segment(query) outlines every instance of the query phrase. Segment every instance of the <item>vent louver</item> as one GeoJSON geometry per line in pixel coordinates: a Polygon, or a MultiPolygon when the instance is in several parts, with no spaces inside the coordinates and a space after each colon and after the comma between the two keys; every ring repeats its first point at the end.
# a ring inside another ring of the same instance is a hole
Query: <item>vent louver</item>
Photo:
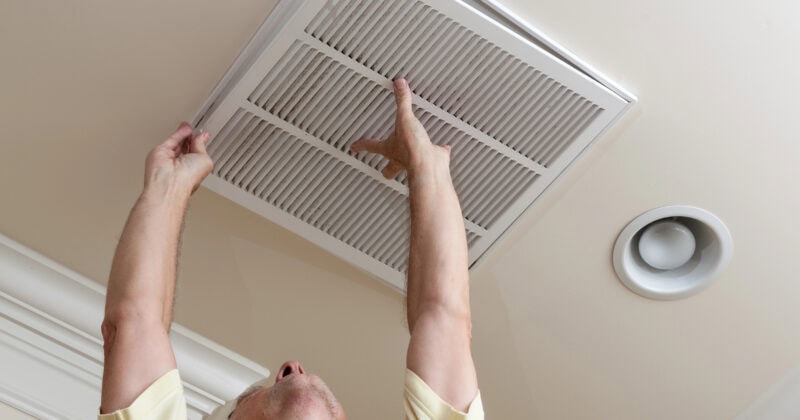
{"type": "Polygon", "coordinates": [[[404,289],[409,237],[409,215],[405,174],[388,181],[379,174],[387,162],[377,155],[347,153],[350,144],[361,137],[386,138],[393,128],[394,108],[390,79],[405,76],[414,94],[414,111],[435,143],[452,145],[452,175],[464,213],[470,260],[473,264],[597,136],[625,111],[633,98],[621,96],[578,69],[549,53],[526,34],[516,33],[459,0],[320,0],[296,1],[282,0],[216,89],[196,119],[215,136],[208,148],[217,165],[204,185],[312,241],[400,289],[404,289]]]}

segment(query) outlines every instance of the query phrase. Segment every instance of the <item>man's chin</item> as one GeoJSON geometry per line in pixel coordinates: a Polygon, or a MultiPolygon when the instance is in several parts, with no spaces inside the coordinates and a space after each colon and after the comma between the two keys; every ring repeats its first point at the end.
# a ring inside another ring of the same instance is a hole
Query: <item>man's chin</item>
{"type": "Polygon", "coordinates": [[[282,379],[271,388],[269,396],[276,406],[283,407],[282,412],[286,414],[292,413],[296,416],[302,414],[303,418],[325,419],[336,418],[344,418],[342,407],[336,399],[327,384],[318,376],[311,374],[293,375],[282,379]]]}
{"type": "Polygon", "coordinates": [[[324,396],[328,394],[332,394],[322,379],[314,375],[306,374],[301,375],[293,375],[283,379],[272,387],[272,393],[281,396],[282,399],[304,397],[308,398],[318,395],[324,396]]]}
{"type": "Polygon", "coordinates": [[[283,379],[279,382],[275,384],[274,388],[279,388],[283,387],[288,388],[299,388],[303,389],[309,387],[319,387],[321,386],[327,389],[327,386],[322,379],[315,375],[311,374],[303,374],[301,375],[292,375],[283,379]]]}

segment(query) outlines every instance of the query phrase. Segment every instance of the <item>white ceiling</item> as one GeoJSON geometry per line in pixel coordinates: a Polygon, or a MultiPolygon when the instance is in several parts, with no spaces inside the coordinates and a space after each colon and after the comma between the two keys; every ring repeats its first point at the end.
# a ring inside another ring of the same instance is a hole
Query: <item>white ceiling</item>
{"type": "MultiPolygon", "coordinates": [[[[800,248],[799,145],[796,120],[800,57],[796,52],[800,4],[789,0],[764,3],[719,0],[670,2],[507,0],[501,2],[640,98],[638,105],[553,188],[473,273],[474,352],[487,409],[497,419],[593,418],[732,418],[800,362],[798,255],[800,248]],[[635,216],[656,206],[689,203],[715,212],[730,228],[736,245],[730,268],[704,293],[678,302],[654,302],[630,293],[615,279],[610,254],[616,234],[635,216]]],[[[3,53],[0,105],[0,232],[104,283],[121,226],[141,184],[142,162],[147,150],[196,109],[272,6],[255,0],[220,2],[32,2],[17,0],[0,3],[0,49],[3,53]]],[[[378,418],[384,410],[398,410],[405,341],[401,298],[376,281],[300,239],[208,191],[199,190],[191,207],[183,242],[181,278],[176,320],[271,368],[289,358],[299,358],[327,379],[353,418],[378,418]]]]}

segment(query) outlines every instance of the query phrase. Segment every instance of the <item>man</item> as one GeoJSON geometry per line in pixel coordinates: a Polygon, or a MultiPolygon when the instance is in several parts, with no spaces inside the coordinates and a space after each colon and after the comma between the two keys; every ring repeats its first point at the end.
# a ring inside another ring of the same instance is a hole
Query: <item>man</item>
{"type": "MultiPolygon", "coordinates": [[[[407,354],[404,405],[407,419],[471,419],[484,418],[471,351],[471,328],[466,239],[461,210],[449,173],[449,148],[432,144],[425,130],[412,112],[412,95],[405,80],[399,79],[394,84],[397,108],[394,134],[384,141],[362,139],[354,143],[350,149],[381,154],[390,160],[382,174],[390,179],[402,170],[407,170],[412,220],[407,292],[407,318],[411,336],[407,354]]],[[[151,151],[146,161],[144,190],[129,216],[112,265],[102,332],[105,342],[105,363],[100,419],[169,419],[186,418],[185,402],[174,356],[168,338],[172,315],[177,249],[184,211],[191,194],[211,171],[213,165],[205,149],[210,137],[206,132],[193,136],[191,127],[185,123],[163,143],[151,151]]],[[[215,418],[246,419],[346,419],[345,412],[323,380],[305,371],[298,361],[288,361],[277,372],[274,386],[253,386],[236,400],[214,414],[215,418]]]]}

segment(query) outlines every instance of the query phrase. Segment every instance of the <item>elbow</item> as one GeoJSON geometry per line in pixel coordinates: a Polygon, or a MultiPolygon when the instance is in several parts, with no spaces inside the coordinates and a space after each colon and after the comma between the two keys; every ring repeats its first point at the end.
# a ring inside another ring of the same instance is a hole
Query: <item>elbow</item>
{"type": "Polygon", "coordinates": [[[104,351],[105,359],[108,359],[109,354],[114,345],[116,334],[116,327],[114,322],[107,316],[102,322],[101,325],[101,333],[103,340],[103,347],[104,351]]]}
{"type": "Polygon", "coordinates": [[[169,326],[164,324],[161,308],[147,305],[119,303],[113,307],[107,308],[105,316],[101,326],[101,332],[104,342],[104,347],[107,352],[112,347],[116,337],[122,334],[136,334],[144,329],[163,328],[168,331],[169,326]]]}

